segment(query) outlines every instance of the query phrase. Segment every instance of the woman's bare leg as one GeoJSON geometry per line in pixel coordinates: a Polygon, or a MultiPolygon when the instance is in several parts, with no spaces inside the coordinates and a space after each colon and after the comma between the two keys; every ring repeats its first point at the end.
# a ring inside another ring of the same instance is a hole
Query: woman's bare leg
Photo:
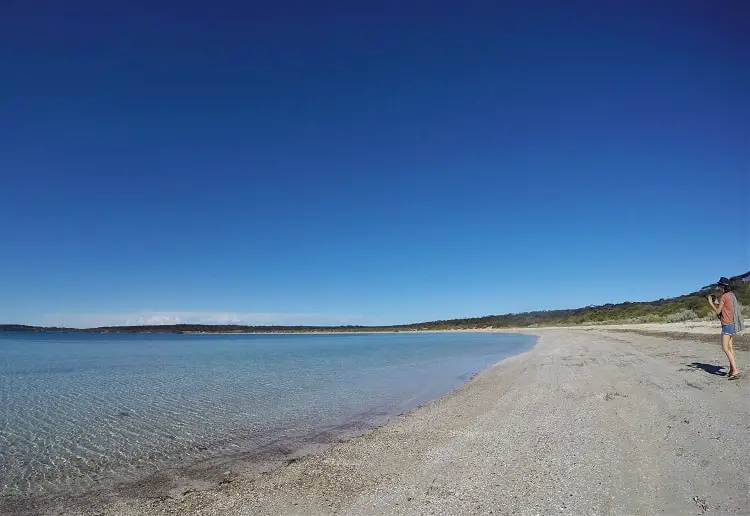
{"type": "Polygon", "coordinates": [[[729,360],[730,364],[730,368],[728,376],[732,376],[739,373],[736,363],[733,347],[733,335],[726,335],[722,334],[722,348],[729,360]]]}

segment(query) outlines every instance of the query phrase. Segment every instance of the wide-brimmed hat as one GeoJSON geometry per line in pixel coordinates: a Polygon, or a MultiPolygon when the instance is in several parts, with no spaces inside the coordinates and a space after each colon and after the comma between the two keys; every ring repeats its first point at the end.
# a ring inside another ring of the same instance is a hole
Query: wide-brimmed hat
{"type": "Polygon", "coordinates": [[[721,277],[718,282],[717,284],[721,286],[729,286],[730,284],[729,279],[725,277],[721,277]]]}

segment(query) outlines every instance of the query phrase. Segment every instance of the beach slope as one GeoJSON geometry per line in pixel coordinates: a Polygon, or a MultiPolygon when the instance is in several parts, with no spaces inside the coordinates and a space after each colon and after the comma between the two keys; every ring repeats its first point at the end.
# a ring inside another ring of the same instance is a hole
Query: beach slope
{"type": "MultiPolygon", "coordinates": [[[[460,390],[380,428],[264,474],[237,474],[221,485],[165,497],[122,500],[99,514],[190,514],[213,515],[296,514],[701,514],[749,514],[750,412],[747,376],[731,382],[716,371],[726,360],[718,345],[600,330],[539,330],[540,340],[531,351],[506,360],[484,372],[460,390]]],[[[741,366],[749,374],[747,352],[737,354],[741,366]]]]}

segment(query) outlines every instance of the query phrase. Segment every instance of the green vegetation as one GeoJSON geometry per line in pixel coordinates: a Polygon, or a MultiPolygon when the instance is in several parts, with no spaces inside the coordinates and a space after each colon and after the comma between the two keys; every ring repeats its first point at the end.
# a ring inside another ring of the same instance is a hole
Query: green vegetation
{"type": "MultiPolygon", "coordinates": [[[[575,309],[543,311],[513,314],[497,315],[476,318],[440,321],[406,326],[405,329],[446,329],[523,327],[615,323],[674,322],[707,318],[712,319],[716,317],[708,305],[706,298],[709,292],[701,291],[679,297],[647,302],[630,302],[583,307],[575,309]]],[[[734,291],[745,310],[745,316],[750,308],[750,285],[743,283],[734,291]]]]}
{"type": "MultiPolygon", "coordinates": [[[[706,300],[706,296],[711,292],[712,286],[707,286],[699,291],[678,297],[648,302],[631,302],[584,307],[575,309],[541,311],[429,322],[390,326],[348,326],[326,327],[304,326],[262,326],[185,324],[175,325],[106,327],[81,330],[69,328],[47,328],[17,325],[0,325],[0,331],[32,331],[114,333],[246,333],[317,332],[321,331],[336,332],[351,332],[441,330],[553,326],[607,323],[674,322],[715,317],[706,300]]],[[[750,315],[750,272],[731,278],[735,293],[745,309],[745,316],[750,315]]]]}

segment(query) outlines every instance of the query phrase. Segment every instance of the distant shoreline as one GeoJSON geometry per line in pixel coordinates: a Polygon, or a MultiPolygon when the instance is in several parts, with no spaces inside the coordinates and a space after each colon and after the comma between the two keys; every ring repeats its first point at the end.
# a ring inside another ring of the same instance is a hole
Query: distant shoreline
{"type": "Polygon", "coordinates": [[[383,327],[248,327],[228,330],[226,326],[213,325],[183,325],[113,327],[84,329],[10,325],[0,325],[0,333],[57,333],[131,335],[291,335],[295,334],[310,335],[363,334],[477,332],[531,332],[548,329],[603,329],[623,331],[692,334],[704,336],[718,334],[719,326],[715,320],[699,319],[676,322],[652,323],[626,323],[615,321],[584,324],[532,325],[467,327],[463,326],[434,328],[424,327],[383,327]],[[184,329],[187,326],[197,329],[184,329]]]}
{"type": "Polygon", "coordinates": [[[332,327],[327,327],[298,329],[291,327],[280,329],[271,329],[263,327],[233,331],[228,331],[220,329],[212,330],[188,330],[176,329],[170,326],[166,326],[162,329],[142,329],[138,327],[123,327],[102,329],[98,328],[66,328],[44,327],[30,327],[20,328],[0,325],[0,333],[6,332],[23,333],[71,333],[82,334],[157,335],[161,334],[168,335],[245,335],[294,334],[362,334],[385,333],[418,333],[468,331],[494,331],[502,328],[452,328],[430,329],[396,329],[389,327],[364,327],[360,329],[355,329],[332,327]]]}
{"type": "MultiPolygon", "coordinates": [[[[344,325],[332,326],[310,325],[255,325],[233,324],[192,324],[105,326],[90,328],[52,327],[18,324],[0,324],[0,331],[68,333],[127,334],[258,334],[323,333],[327,334],[344,333],[378,333],[469,330],[473,331],[548,328],[597,326],[604,325],[665,324],[715,321],[715,317],[706,300],[706,295],[712,290],[710,285],[696,292],[667,299],[587,306],[578,308],[515,313],[387,325],[344,325]]],[[[734,291],[743,306],[750,306],[750,271],[732,278],[738,284],[734,291]]]]}

